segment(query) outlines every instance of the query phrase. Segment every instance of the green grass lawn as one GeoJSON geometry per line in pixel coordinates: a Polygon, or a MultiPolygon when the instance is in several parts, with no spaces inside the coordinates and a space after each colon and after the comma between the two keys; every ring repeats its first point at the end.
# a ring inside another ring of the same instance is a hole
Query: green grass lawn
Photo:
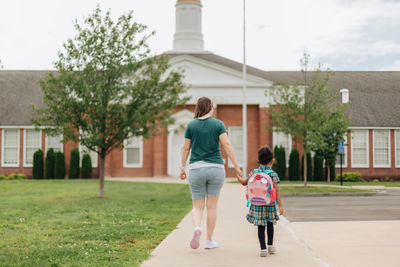
{"type": "Polygon", "coordinates": [[[105,182],[105,199],[97,199],[98,187],[98,180],[63,180],[45,181],[26,180],[22,181],[0,181],[0,266],[137,266],[148,257],[152,249],[168,235],[191,208],[191,201],[188,185],[155,184],[151,183],[105,182]]]}
{"type": "Polygon", "coordinates": [[[370,192],[374,192],[370,190],[357,189],[349,188],[327,187],[315,187],[311,186],[304,187],[300,186],[281,186],[280,185],[279,190],[282,195],[282,196],[290,194],[319,194],[338,193],[353,193],[370,192]]]}
{"type": "MultiPolygon", "coordinates": [[[[369,182],[365,181],[363,182],[343,182],[343,185],[348,186],[356,186],[363,185],[376,186],[395,187],[400,187],[400,182],[369,182]]],[[[338,182],[332,182],[314,181],[308,181],[307,184],[311,185],[315,184],[334,185],[340,185],[340,181],[338,182]]],[[[282,181],[279,183],[284,184],[304,184],[304,182],[302,181],[282,181]]]]}

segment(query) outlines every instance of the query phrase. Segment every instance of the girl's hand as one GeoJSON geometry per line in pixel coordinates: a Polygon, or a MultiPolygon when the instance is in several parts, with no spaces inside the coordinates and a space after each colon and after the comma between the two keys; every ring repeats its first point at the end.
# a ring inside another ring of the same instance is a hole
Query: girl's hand
{"type": "Polygon", "coordinates": [[[187,177],[185,170],[181,169],[180,174],[180,179],[185,180],[187,177]]]}
{"type": "Polygon", "coordinates": [[[284,210],[280,205],[279,207],[279,211],[280,215],[283,215],[284,214],[284,210]]]}

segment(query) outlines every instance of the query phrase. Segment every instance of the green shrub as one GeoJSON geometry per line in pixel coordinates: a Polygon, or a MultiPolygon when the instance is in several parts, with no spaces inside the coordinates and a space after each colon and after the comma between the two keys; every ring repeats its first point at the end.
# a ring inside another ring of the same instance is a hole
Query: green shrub
{"type": "Polygon", "coordinates": [[[9,180],[18,180],[27,179],[27,176],[23,174],[15,173],[10,174],[7,178],[9,180]]]}
{"type": "Polygon", "coordinates": [[[281,180],[285,180],[286,176],[286,163],[285,148],[281,146],[277,147],[277,145],[274,150],[274,154],[275,162],[273,165],[272,169],[276,172],[281,180]]]}
{"type": "MultiPolygon", "coordinates": [[[[381,181],[379,179],[375,179],[371,182],[375,183],[379,183],[381,181]]],[[[339,178],[340,180],[340,177],[339,178]]]]}
{"type": "Polygon", "coordinates": [[[72,179],[77,178],[79,178],[79,166],[80,160],[79,149],[77,148],[73,148],[71,151],[70,162],[68,174],[68,177],[72,179]]]}
{"type": "Polygon", "coordinates": [[[92,178],[92,163],[91,158],[89,154],[85,153],[82,158],[82,159],[81,178],[92,178]]]}
{"type": "Polygon", "coordinates": [[[48,179],[54,179],[54,173],[55,159],[54,150],[55,149],[51,148],[49,149],[48,149],[46,154],[45,171],[45,178],[48,179]]]}
{"type": "Polygon", "coordinates": [[[324,179],[324,174],[323,161],[323,157],[320,153],[316,153],[314,157],[314,174],[313,172],[314,179],[312,180],[317,181],[323,181],[324,179]]]}
{"type": "Polygon", "coordinates": [[[394,179],[393,178],[385,177],[384,180],[386,182],[394,182],[394,179]]]}
{"type": "Polygon", "coordinates": [[[300,166],[299,151],[295,148],[294,147],[291,151],[289,158],[289,179],[292,180],[300,180],[300,166]]]}
{"type": "Polygon", "coordinates": [[[55,155],[55,159],[54,174],[54,178],[59,179],[64,179],[65,177],[65,160],[64,153],[62,152],[56,152],[55,155]]]}
{"type": "Polygon", "coordinates": [[[44,177],[44,166],[43,151],[40,149],[34,153],[33,160],[33,179],[43,179],[44,177]]]}
{"type": "MultiPolygon", "coordinates": [[[[346,182],[358,182],[363,181],[365,180],[361,178],[361,174],[358,172],[344,172],[343,175],[343,181],[346,182]]],[[[340,181],[340,175],[339,173],[336,177],[336,181],[340,181]]]]}
{"type": "Polygon", "coordinates": [[[7,178],[8,177],[4,175],[0,175],[0,182],[2,180],[6,180],[7,178]]]}
{"type": "MultiPolygon", "coordinates": [[[[307,179],[308,181],[312,181],[313,179],[313,172],[312,159],[311,152],[307,152],[307,179]]],[[[301,172],[301,176],[304,181],[304,153],[302,156],[301,172]]]]}

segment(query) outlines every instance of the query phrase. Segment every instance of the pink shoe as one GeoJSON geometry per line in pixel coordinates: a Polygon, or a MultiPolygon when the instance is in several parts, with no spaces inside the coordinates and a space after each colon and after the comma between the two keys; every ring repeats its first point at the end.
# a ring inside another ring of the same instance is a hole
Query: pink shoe
{"type": "Polygon", "coordinates": [[[192,239],[190,243],[190,247],[193,249],[195,249],[199,248],[200,244],[200,242],[199,242],[202,232],[200,228],[198,227],[196,227],[193,233],[193,235],[192,239]]]}

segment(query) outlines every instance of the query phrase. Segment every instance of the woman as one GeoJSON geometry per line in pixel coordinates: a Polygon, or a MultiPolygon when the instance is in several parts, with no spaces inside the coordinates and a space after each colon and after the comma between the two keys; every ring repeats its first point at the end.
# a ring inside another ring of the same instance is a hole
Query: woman
{"type": "Polygon", "coordinates": [[[185,134],[184,146],[182,152],[181,170],[180,175],[181,179],[186,179],[186,164],[188,155],[191,149],[191,155],[188,168],[189,172],[188,178],[193,202],[192,217],[194,225],[195,226],[192,239],[190,243],[191,248],[196,249],[200,246],[199,242],[202,231],[200,227],[204,208],[207,207],[207,236],[204,248],[208,249],[217,248],[219,244],[212,239],[216,223],[218,198],[225,179],[225,172],[224,163],[221,156],[220,149],[220,143],[234,165],[237,178],[240,179],[242,174],[234,153],[233,147],[228,138],[223,122],[212,117],[213,113],[213,106],[211,101],[208,97],[203,97],[198,100],[194,114],[194,118],[188,125],[185,134]]]}

